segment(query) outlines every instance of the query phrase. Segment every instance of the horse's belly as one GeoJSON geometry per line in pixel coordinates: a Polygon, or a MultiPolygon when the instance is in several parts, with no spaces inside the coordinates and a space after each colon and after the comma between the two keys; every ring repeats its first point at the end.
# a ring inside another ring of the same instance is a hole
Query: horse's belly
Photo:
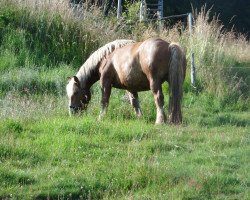
{"type": "Polygon", "coordinates": [[[129,67],[124,66],[122,69],[118,69],[117,74],[116,84],[114,84],[114,87],[125,89],[132,91],[142,91],[149,90],[149,82],[146,76],[142,71],[140,67],[134,66],[127,66],[129,67]]]}
{"type": "Polygon", "coordinates": [[[149,90],[149,82],[147,78],[144,74],[140,74],[139,73],[135,74],[130,74],[127,76],[125,82],[124,80],[124,84],[128,90],[133,90],[140,91],[149,90]]]}

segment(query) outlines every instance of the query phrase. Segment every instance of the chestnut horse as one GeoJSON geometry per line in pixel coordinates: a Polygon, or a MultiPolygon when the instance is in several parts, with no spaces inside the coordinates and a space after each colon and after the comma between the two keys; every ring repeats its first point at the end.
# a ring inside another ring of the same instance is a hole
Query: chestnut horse
{"type": "Polygon", "coordinates": [[[156,124],[161,124],[167,121],[164,111],[164,97],[162,89],[162,83],[167,81],[169,85],[169,119],[170,123],[178,124],[182,122],[181,103],[183,90],[182,89],[186,71],[186,57],[181,47],[173,43],[170,44],[162,39],[149,39],[142,42],[127,41],[125,40],[111,42],[93,53],[80,69],[77,74],[69,79],[69,82],[66,88],[69,101],[69,110],[71,114],[83,109],[91,99],[90,88],[94,83],[100,80],[102,95],[101,104],[102,108],[99,117],[101,118],[106,112],[108,105],[112,87],[127,90],[130,98],[130,101],[138,117],[142,115],[142,113],[138,99],[138,91],[144,91],[151,90],[153,94],[157,111],[156,124]]]}

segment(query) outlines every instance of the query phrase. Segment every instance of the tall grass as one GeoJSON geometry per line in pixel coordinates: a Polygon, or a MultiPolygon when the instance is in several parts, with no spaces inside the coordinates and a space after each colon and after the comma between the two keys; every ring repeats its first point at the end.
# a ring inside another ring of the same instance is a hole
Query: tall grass
{"type": "MultiPolygon", "coordinates": [[[[4,49],[8,49],[15,53],[22,54],[25,58],[30,52],[25,53],[24,50],[27,49],[32,52],[32,56],[29,60],[33,61],[36,64],[55,65],[61,62],[71,63],[76,66],[79,67],[98,46],[107,42],[109,36],[111,41],[110,32],[107,37],[107,28],[108,24],[101,16],[101,14],[95,7],[85,12],[84,7],[74,11],[70,6],[67,1],[17,1],[13,0],[9,1],[5,1],[1,1],[1,25],[4,27],[0,29],[1,33],[1,40],[7,47],[3,46],[4,49]],[[23,36],[23,40],[17,41],[11,36],[18,35],[23,36]],[[23,42],[22,44],[17,42],[23,42]]],[[[16,64],[26,65],[25,59],[21,62],[16,64]]]]}
{"type": "MultiPolygon", "coordinates": [[[[243,77],[237,77],[237,74],[232,74],[232,68],[242,67],[247,68],[250,61],[249,52],[250,54],[250,47],[249,43],[243,35],[235,33],[233,30],[228,32],[228,31],[223,30],[223,26],[215,16],[210,22],[210,10],[206,12],[205,7],[198,13],[196,10],[195,17],[196,18],[195,23],[194,34],[192,39],[195,47],[194,49],[196,57],[196,61],[200,78],[205,84],[205,86],[210,93],[214,92],[217,96],[222,97],[231,93],[238,93],[239,98],[242,92],[238,86],[241,84],[239,79],[243,77]],[[239,66],[239,63],[245,63],[245,65],[239,66]]],[[[245,90],[246,97],[248,96],[245,90]]],[[[238,68],[239,71],[243,69],[238,68]]]]}

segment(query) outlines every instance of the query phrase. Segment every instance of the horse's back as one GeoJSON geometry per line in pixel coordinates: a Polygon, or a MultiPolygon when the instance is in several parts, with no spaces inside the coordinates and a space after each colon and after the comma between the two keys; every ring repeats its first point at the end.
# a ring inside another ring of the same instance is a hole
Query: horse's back
{"type": "Polygon", "coordinates": [[[139,48],[141,44],[142,43],[136,43],[134,44],[128,45],[114,52],[112,56],[112,65],[115,72],[115,76],[113,85],[114,87],[126,89],[132,91],[142,91],[149,90],[149,85],[147,77],[143,71],[140,65],[139,54],[139,48]]]}
{"type": "Polygon", "coordinates": [[[149,39],[142,42],[136,43],[125,46],[119,49],[115,50],[111,56],[113,68],[115,71],[115,79],[113,85],[114,87],[140,91],[149,90],[150,88],[150,78],[156,78],[162,82],[167,79],[169,58],[170,56],[169,48],[169,43],[163,40],[159,39],[149,39]]]}

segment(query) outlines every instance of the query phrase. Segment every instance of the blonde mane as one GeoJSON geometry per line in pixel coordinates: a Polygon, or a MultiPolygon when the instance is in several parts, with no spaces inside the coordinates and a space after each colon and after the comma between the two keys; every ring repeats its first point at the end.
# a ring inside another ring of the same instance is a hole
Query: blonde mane
{"type": "Polygon", "coordinates": [[[106,56],[113,52],[115,49],[120,48],[128,44],[135,43],[135,41],[131,40],[116,40],[106,44],[106,45],[100,48],[90,55],[90,56],[86,61],[81,67],[76,75],[82,84],[91,74],[91,71],[93,71],[100,61],[106,56]]]}

